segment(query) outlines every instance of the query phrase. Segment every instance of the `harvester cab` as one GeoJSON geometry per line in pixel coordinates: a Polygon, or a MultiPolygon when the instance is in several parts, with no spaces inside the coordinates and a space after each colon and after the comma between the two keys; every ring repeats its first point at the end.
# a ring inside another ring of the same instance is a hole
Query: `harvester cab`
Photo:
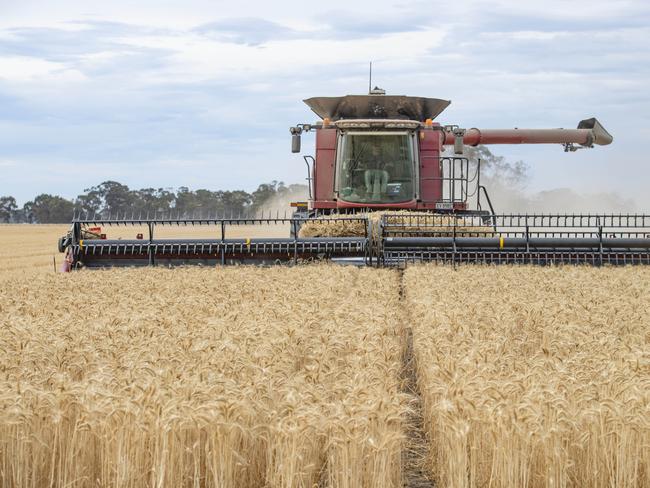
{"type": "Polygon", "coordinates": [[[315,154],[305,156],[309,194],[308,201],[293,204],[297,210],[290,216],[267,212],[254,215],[143,215],[136,210],[127,215],[74,215],[71,231],[60,241],[60,250],[66,254],[66,268],[90,267],[200,264],[205,265],[246,263],[267,264],[327,259],[343,263],[391,265],[412,261],[549,264],[556,263],[623,264],[650,264],[650,214],[496,215],[486,189],[481,183],[481,162],[468,160],[466,146],[498,144],[560,144],[569,152],[585,147],[610,144],[613,138],[595,118],[582,120],[576,129],[482,129],[443,124],[436,120],[451,102],[434,98],[386,95],[382,89],[374,89],[367,95],[310,98],[304,101],[321,120],[290,127],[293,153],[300,153],[302,133],[315,132],[315,154]],[[143,227],[137,238],[110,238],[93,231],[93,227],[143,227]],[[205,235],[189,238],[159,231],[166,228],[205,228],[205,235]],[[282,237],[260,237],[255,227],[281,225],[285,233],[282,237]]]}

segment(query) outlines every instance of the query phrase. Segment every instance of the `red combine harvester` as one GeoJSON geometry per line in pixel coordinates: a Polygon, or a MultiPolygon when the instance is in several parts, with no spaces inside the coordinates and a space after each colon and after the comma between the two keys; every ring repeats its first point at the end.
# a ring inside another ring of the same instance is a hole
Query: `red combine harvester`
{"type": "Polygon", "coordinates": [[[348,209],[405,209],[459,213],[480,211],[480,191],[487,197],[486,189],[480,186],[480,164],[474,171],[467,158],[462,157],[465,145],[472,146],[496,144],[562,144],[567,152],[580,148],[611,144],[612,137],[595,118],[580,121],[577,129],[465,129],[451,125],[443,125],[433,121],[451,102],[441,99],[400,96],[385,96],[383,90],[376,89],[366,96],[322,97],[306,99],[305,103],[323,120],[316,124],[302,124],[291,128],[293,152],[300,152],[300,137],[302,132],[316,130],[316,158],[305,157],[310,172],[309,179],[314,192],[310,196],[309,209],[322,211],[348,209]],[[473,193],[478,196],[478,209],[468,210],[468,195],[473,193]],[[453,146],[455,156],[443,156],[445,146],[453,146]]]}
{"type": "Polygon", "coordinates": [[[66,268],[148,265],[259,263],[264,264],[319,259],[362,264],[391,265],[414,261],[547,264],[558,263],[620,264],[650,264],[650,215],[606,215],[602,214],[564,215],[496,215],[480,176],[481,163],[464,157],[464,146],[499,144],[561,144],[566,152],[612,143],[612,137],[595,118],[582,120],[576,129],[467,129],[434,121],[451,102],[442,99],[388,95],[376,88],[367,95],[310,98],[304,101],[321,119],[318,123],[292,126],[292,153],[300,152],[302,132],[315,132],[315,156],[303,156],[308,168],[309,201],[292,204],[297,207],[292,216],[266,215],[230,216],[144,215],[75,215],[70,232],[59,240],[59,249],[66,254],[66,268]],[[274,238],[229,238],[227,228],[288,223],[291,236],[274,238]],[[149,231],[135,239],[99,239],[88,230],[98,226],[143,226],[149,231]],[[164,226],[206,226],[215,229],[205,238],[156,238],[155,229],[164,226]],[[323,227],[357,229],[351,233],[322,232],[316,237],[305,237],[300,230],[304,224],[315,222],[323,227]],[[382,211],[379,218],[371,217],[374,211],[382,211]],[[453,155],[447,155],[445,147],[453,148],[453,155]]]}

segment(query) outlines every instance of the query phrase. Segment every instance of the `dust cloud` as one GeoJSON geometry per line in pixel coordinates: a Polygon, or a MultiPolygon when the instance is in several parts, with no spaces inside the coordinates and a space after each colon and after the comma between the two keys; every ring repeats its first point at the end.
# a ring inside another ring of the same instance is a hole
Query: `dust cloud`
{"type": "Polygon", "coordinates": [[[265,215],[269,214],[272,216],[287,217],[287,218],[291,217],[295,209],[289,205],[293,202],[307,202],[308,198],[308,189],[306,185],[291,185],[283,189],[265,201],[261,206],[260,212],[265,215]]]}
{"type": "Polygon", "coordinates": [[[493,204],[496,213],[559,213],[563,214],[628,213],[634,213],[638,211],[637,203],[634,199],[625,197],[615,192],[604,191],[589,193],[583,193],[571,188],[564,187],[535,192],[530,192],[525,189],[530,180],[529,167],[524,161],[509,162],[503,157],[492,154],[486,146],[479,146],[475,148],[466,148],[465,156],[471,161],[475,161],[480,158],[482,166],[481,182],[487,189],[493,204]]]}
{"type": "Polygon", "coordinates": [[[485,183],[495,208],[495,213],[560,213],[564,214],[611,213],[634,213],[638,211],[637,205],[634,199],[625,198],[614,192],[580,193],[570,188],[559,188],[531,193],[521,188],[503,184],[490,178],[485,178],[493,181],[486,181],[485,183]]]}

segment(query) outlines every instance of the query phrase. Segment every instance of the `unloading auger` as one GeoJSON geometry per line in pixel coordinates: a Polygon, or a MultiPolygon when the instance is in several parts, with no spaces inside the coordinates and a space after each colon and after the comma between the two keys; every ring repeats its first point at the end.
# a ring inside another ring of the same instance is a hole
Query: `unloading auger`
{"type": "Polygon", "coordinates": [[[411,261],[550,264],[650,264],[650,215],[496,215],[486,187],[481,184],[481,161],[470,161],[464,154],[465,146],[500,144],[561,144],[566,152],[612,143],[613,138],[594,117],[580,121],[576,129],[467,129],[434,121],[451,102],[442,99],[388,95],[376,88],[367,95],[310,98],[304,101],[322,120],[290,127],[293,153],[300,153],[302,132],[315,132],[315,155],[303,156],[307,167],[308,201],[291,203],[295,210],[292,215],[220,216],[195,218],[184,215],[148,216],[101,216],[75,215],[70,232],[59,240],[59,250],[65,254],[65,268],[200,264],[207,266],[244,263],[271,264],[321,260],[370,265],[393,265],[411,261]],[[130,227],[144,229],[132,238],[108,238],[102,228],[130,227]],[[170,237],[170,233],[158,231],[173,228],[205,228],[205,237],[170,237]],[[257,237],[259,227],[281,225],[288,229],[288,237],[257,237]],[[304,233],[307,226],[322,226],[317,233],[304,233]],[[445,151],[445,147],[454,148],[450,156],[445,151]]]}

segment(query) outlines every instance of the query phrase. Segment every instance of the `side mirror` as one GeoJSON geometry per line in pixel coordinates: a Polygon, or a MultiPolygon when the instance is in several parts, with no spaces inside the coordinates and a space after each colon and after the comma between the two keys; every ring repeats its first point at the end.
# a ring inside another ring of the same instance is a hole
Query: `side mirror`
{"type": "Polygon", "coordinates": [[[296,133],[294,133],[293,135],[292,133],[292,138],[291,149],[292,153],[299,153],[301,150],[301,135],[296,133]]]}

